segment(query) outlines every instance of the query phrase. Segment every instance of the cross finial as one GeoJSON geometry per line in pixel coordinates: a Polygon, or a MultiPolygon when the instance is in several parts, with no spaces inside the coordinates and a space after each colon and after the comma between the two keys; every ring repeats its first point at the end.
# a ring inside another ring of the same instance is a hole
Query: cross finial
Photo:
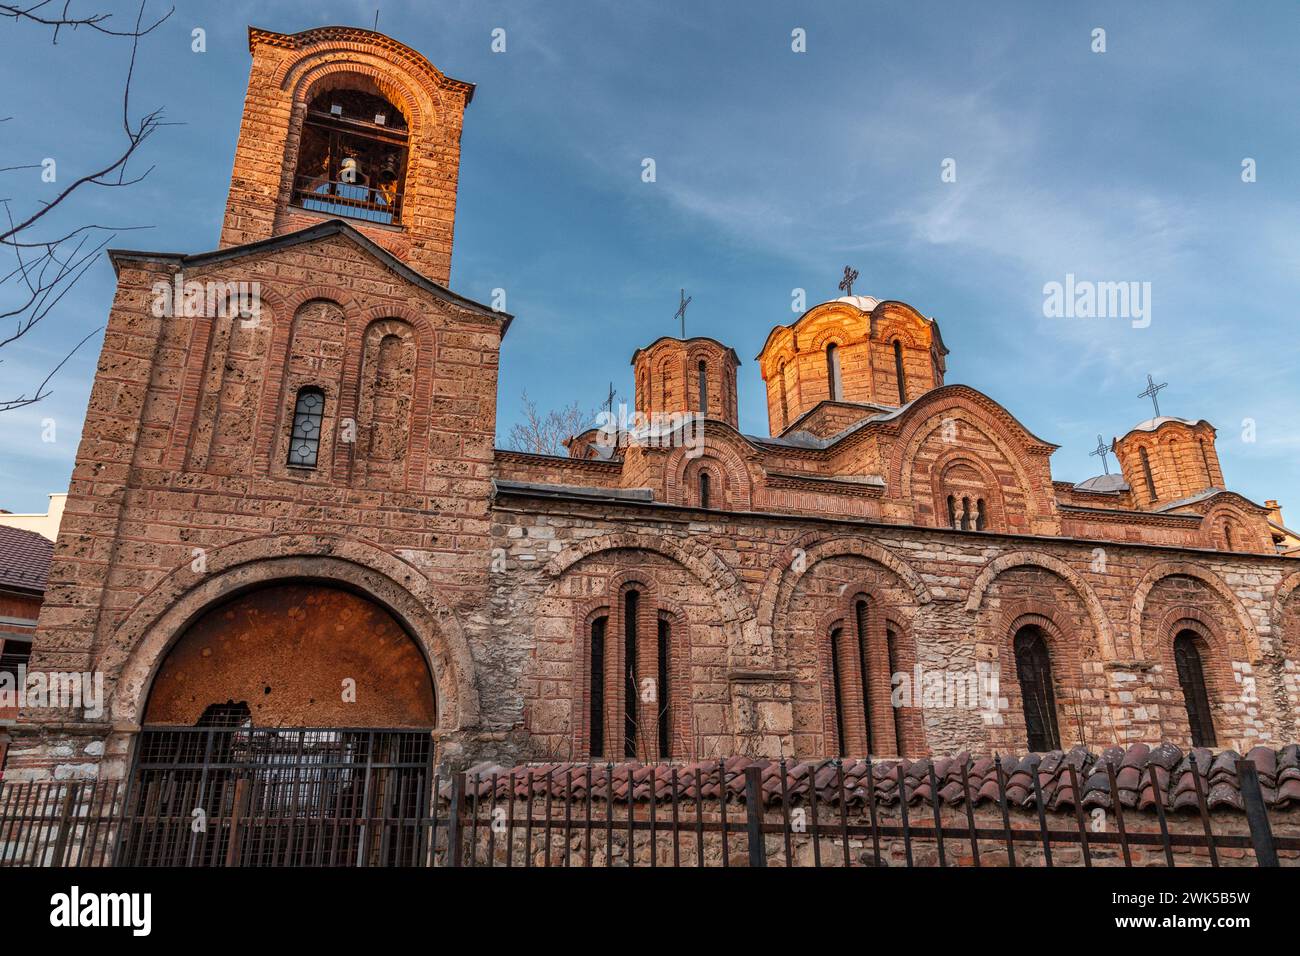
{"type": "Polygon", "coordinates": [[[685,317],[686,309],[693,297],[686,297],[683,288],[680,294],[681,295],[679,307],[673,318],[680,319],[681,325],[681,338],[685,340],[685,317]]]}
{"type": "Polygon", "coordinates": [[[611,415],[614,402],[617,395],[611,380],[609,384],[609,388],[606,400],[604,405],[611,415]]]}
{"type": "Polygon", "coordinates": [[[843,278],[839,284],[838,288],[844,291],[846,296],[852,296],[852,288],[859,275],[858,271],[847,264],[844,268],[843,278]]]}
{"type": "Polygon", "coordinates": [[[1105,443],[1103,437],[1099,434],[1097,437],[1098,443],[1097,447],[1089,453],[1092,456],[1099,456],[1102,462],[1105,475],[1109,475],[1107,456],[1109,449],[1105,443]]]}
{"type": "Polygon", "coordinates": [[[1148,373],[1148,388],[1136,397],[1149,397],[1153,402],[1155,417],[1159,419],[1160,413],[1157,397],[1159,390],[1166,388],[1168,383],[1162,383],[1157,385],[1154,381],[1152,376],[1148,373]]]}

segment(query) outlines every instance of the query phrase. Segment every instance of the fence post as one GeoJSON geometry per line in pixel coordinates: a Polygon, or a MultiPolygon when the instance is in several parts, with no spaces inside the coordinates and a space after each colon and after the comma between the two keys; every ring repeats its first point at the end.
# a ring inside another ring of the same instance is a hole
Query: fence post
{"type": "Polygon", "coordinates": [[[68,784],[62,801],[57,832],[53,854],[50,865],[58,867],[64,865],[63,860],[74,818],[74,813],[79,807],[79,800],[80,782],[74,782],[68,784]]]}
{"type": "Polygon", "coordinates": [[[462,867],[462,817],[466,776],[462,771],[452,775],[451,800],[447,825],[448,841],[448,858],[450,867],[462,867]]]}
{"type": "Polygon", "coordinates": [[[1279,867],[1279,861],[1259,782],[1256,768],[1253,762],[1247,759],[1238,759],[1236,765],[1239,787],[1241,793],[1257,859],[1257,865],[1261,867],[1279,867]]]}
{"type": "Polygon", "coordinates": [[[225,864],[228,868],[240,865],[242,845],[241,847],[242,834],[241,825],[247,810],[245,806],[248,794],[249,778],[241,777],[236,780],[229,828],[227,850],[225,864]]]}
{"type": "Polygon", "coordinates": [[[745,768],[746,807],[749,867],[766,867],[765,845],[762,830],[761,781],[761,766],[750,766],[745,768]]]}

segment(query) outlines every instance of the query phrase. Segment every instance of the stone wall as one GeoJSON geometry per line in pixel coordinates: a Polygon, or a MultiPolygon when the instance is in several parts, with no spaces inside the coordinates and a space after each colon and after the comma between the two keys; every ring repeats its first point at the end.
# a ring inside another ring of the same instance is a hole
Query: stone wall
{"type": "MultiPolygon", "coordinates": [[[[1240,748],[1287,741],[1294,729],[1294,671],[1285,664],[1274,602],[1288,574],[1286,562],[1249,555],[1195,555],[1139,545],[1108,545],[1100,557],[1091,542],[902,528],[818,519],[697,512],[690,509],[547,499],[512,492],[498,495],[493,512],[495,642],[477,651],[506,685],[493,687],[492,723],[540,732],[534,755],[585,757],[580,715],[589,690],[583,667],[580,621],[592,606],[612,600],[612,569],[674,567],[673,601],[700,610],[702,624],[691,630],[691,685],[673,689],[729,747],[689,751],[684,756],[704,757],[733,752],[826,756],[837,750],[833,692],[827,648],[831,626],[851,613],[845,604],[854,593],[870,594],[883,622],[890,621],[898,634],[896,671],[939,679],[939,696],[903,716],[906,745],[919,753],[935,749],[1024,748],[1024,722],[1010,642],[1020,625],[1041,627],[1051,647],[1062,746],[1187,740],[1187,719],[1172,666],[1172,641],[1178,627],[1199,626],[1215,636],[1207,666],[1218,746],[1240,748]],[[994,667],[999,687],[996,714],[955,696],[941,681],[977,672],[994,667]],[[725,639],[726,667],[697,665],[695,655],[721,653],[718,634],[725,639]],[[718,708],[719,690],[725,685],[730,706],[718,708]]],[[[888,717],[877,717],[877,738],[887,740],[888,717]]],[[[697,749],[710,741],[687,738],[697,749]]]]}

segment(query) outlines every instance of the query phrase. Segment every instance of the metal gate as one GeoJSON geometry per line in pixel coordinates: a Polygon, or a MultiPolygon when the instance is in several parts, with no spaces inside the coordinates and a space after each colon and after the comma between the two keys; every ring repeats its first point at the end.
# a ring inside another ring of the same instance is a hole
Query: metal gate
{"type": "Polygon", "coordinates": [[[427,820],[431,806],[435,750],[429,730],[243,727],[146,727],[139,738],[113,854],[115,866],[395,866],[424,864],[429,853],[427,820]]]}

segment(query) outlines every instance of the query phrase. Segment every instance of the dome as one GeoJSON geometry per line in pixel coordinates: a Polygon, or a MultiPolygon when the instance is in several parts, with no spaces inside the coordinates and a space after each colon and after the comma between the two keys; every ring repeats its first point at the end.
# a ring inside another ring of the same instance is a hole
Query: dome
{"type": "Polygon", "coordinates": [[[1076,485],[1076,490],[1094,492],[1117,492],[1129,490],[1129,486],[1122,474],[1104,474],[1086,480],[1076,485]]]}
{"type": "Polygon", "coordinates": [[[832,301],[846,303],[852,305],[865,312],[872,312],[880,302],[872,296],[852,295],[839,297],[832,301]]]}
{"type": "Polygon", "coordinates": [[[1194,427],[1199,423],[1182,418],[1170,416],[1161,416],[1161,417],[1149,419],[1138,424],[1133,427],[1132,431],[1154,431],[1162,425],[1173,422],[1185,425],[1190,427],[1194,427]]]}

